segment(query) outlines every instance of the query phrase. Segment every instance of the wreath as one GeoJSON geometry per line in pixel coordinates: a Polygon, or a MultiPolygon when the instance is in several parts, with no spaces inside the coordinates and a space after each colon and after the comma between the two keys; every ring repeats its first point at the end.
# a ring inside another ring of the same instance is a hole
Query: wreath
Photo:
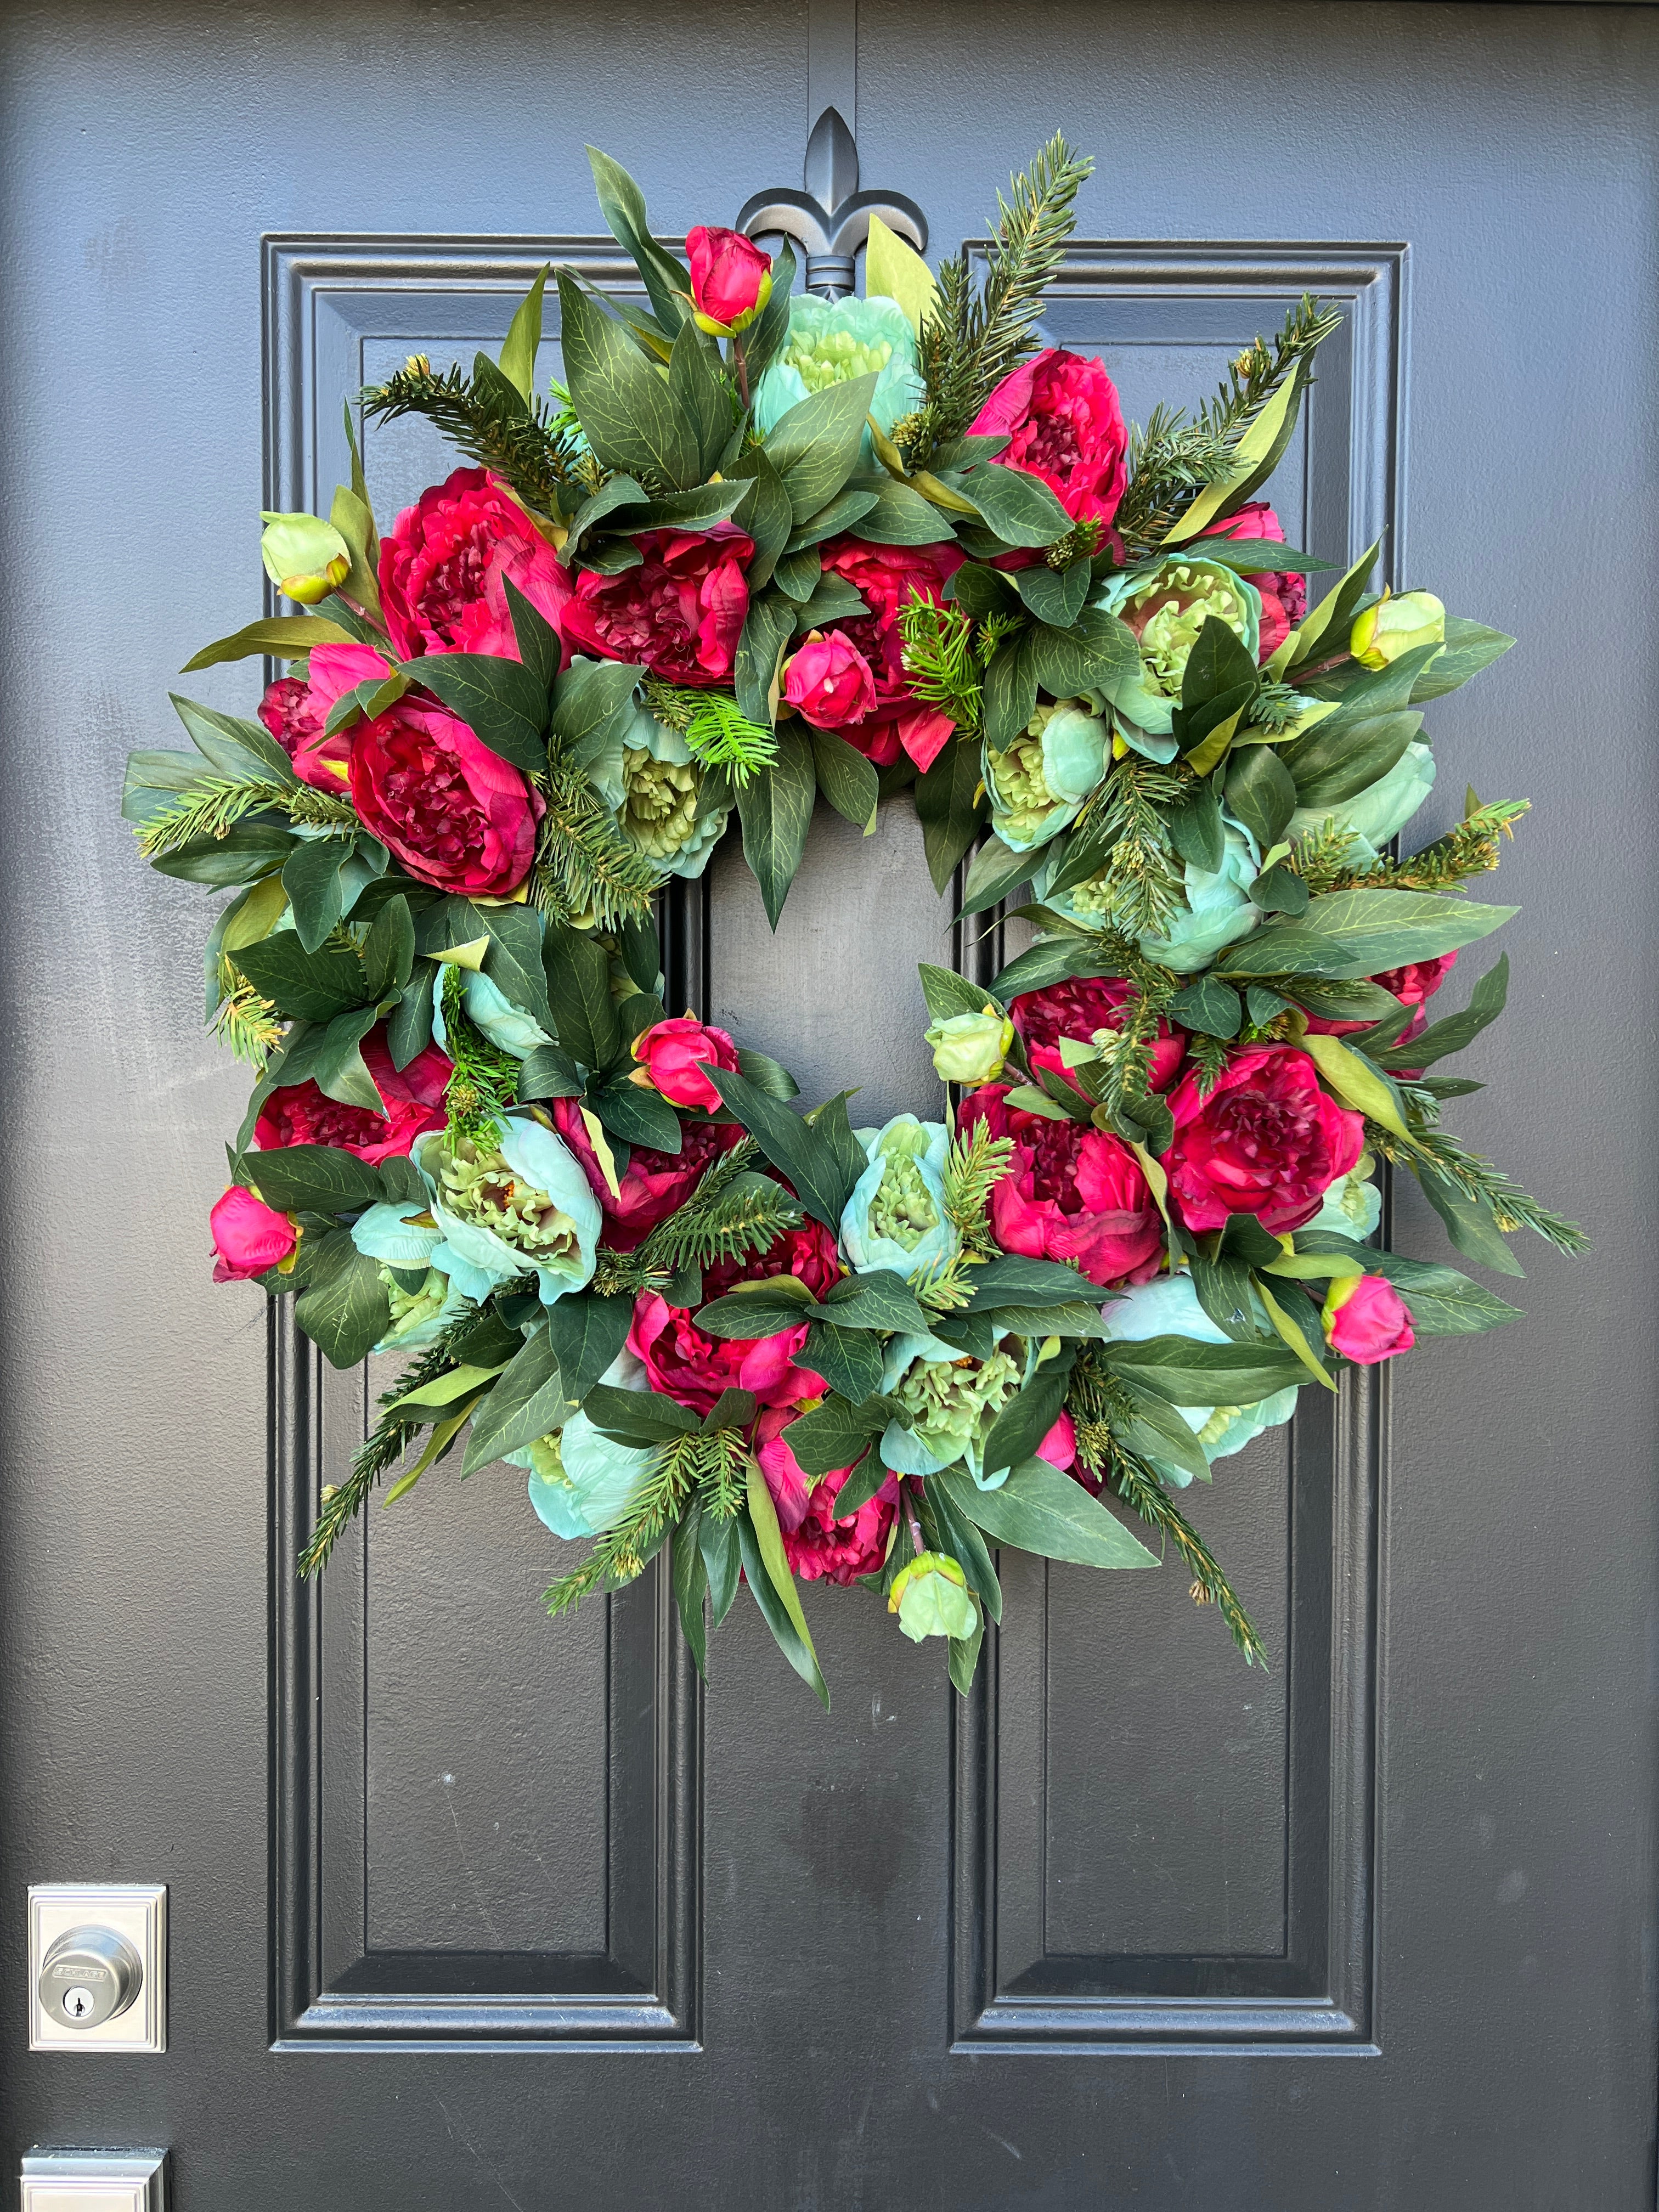
{"type": "Polygon", "coordinates": [[[1483,803],[1410,858],[1394,842],[1435,781],[1421,712],[1512,643],[1420,591],[1374,591],[1375,545],[1309,606],[1310,557],[1258,495],[1289,443],[1317,349],[1340,319],[1309,299],[1237,358],[1214,399],[1128,430],[1103,363],[1038,342],[1036,320],[1091,165],[1056,137],[1000,203],[981,278],[964,251],[938,270],[872,218],[865,298],[795,295],[793,260],[730,229],[694,228],[682,259],[653,238],[634,180],[593,152],[600,208],[638,270],[646,307],[557,274],[564,383],[536,393],[545,268],[499,351],[442,374],[421,356],[361,397],[366,422],[416,413],[449,435],[465,463],[378,536],[349,405],[352,471],[327,516],[265,514],[261,552],[276,592],[295,605],[199,652],[189,669],[263,654],[287,663],[250,721],[175,698],[195,751],[134,754],[124,806],[154,867],[233,896],[205,951],[210,1026],[258,1076],[211,1224],[219,1280],[255,1280],[341,1368],[374,1352],[414,1354],[343,1483],[324,1492],[301,1566],[314,1572],[383,1478],[389,1504],[446,1458],[521,1467],[539,1519],[592,1549],[547,1592],[550,1613],[629,1581],[662,1549],[696,1662],[744,1583],[789,1662],[827,1698],[797,1585],[817,1579],[877,1592],[911,1639],[943,1637],[959,1691],[1000,1607],[996,1547],[1104,1568],[1146,1567],[1172,1549],[1251,1661],[1260,1640],[1178,1496],[1340,1372],[1516,1316],[1462,1272],[1376,1248],[1379,1163],[1413,1171],[1462,1255],[1516,1275],[1504,1233],[1528,1227],[1571,1253],[1584,1241],[1442,1126],[1442,1104],[1478,1085],[1431,1072],[1502,1012],[1507,963],[1486,969],[1461,1012],[1429,1016],[1459,957],[1514,910],[1464,898],[1528,803],[1483,803]],[[985,915],[1025,886],[1035,940],[989,983],[922,968],[943,1115],[854,1127],[852,1087],[804,1112],[784,1067],[667,1002],[653,909],[668,883],[702,873],[733,817],[774,925],[802,854],[817,794],[860,825],[909,787],[935,885],[985,915]]]}

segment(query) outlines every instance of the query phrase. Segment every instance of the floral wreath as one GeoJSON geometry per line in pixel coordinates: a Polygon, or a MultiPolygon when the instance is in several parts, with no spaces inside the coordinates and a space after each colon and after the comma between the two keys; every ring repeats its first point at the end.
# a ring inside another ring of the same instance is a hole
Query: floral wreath
{"type": "Polygon", "coordinates": [[[338,1367],[376,1352],[416,1354],[343,1484],[325,1492],[301,1567],[314,1572],[383,1477],[391,1503],[446,1457],[526,1468],[534,1512],[590,1553],[547,1592],[550,1613],[629,1581],[662,1548],[696,1660],[744,1583],[787,1658],[828,1702],[797,1584],[817,1579],[877,1591],[911,1639],[942,1636],[959,1691],[1000,1607],[996,1547],[1109,1569],[1156,1565],[1126,1516],[1176,1554],[1249,1661],[1262,1654],[1247,1613],[1176,1497],[1346,1367],[1391,1361],[1425,1334],[1486,1330],[1516,1310],[1456,1269],[1377,1249],[1379,1161],[1411,1170],[1463,1255],[1517,1275],[1504,1233],[1528,1226],[1571,1253],[1584,1242],[1441,1126],[1442,1103],[1480,1086],[1429,1072],[1502,1012],[1504,958],[1453,1014],[1428,1017],[1459,956],[1514,910],[1463,899],[1527,802],[1486,803],[1407,859],[1393,843],[1435,781],[1421,713],[1513,642],[1419,592],[1373,592],[1374,545],[1310,609],[1305,556],[1257,495],[1288,445],[1316,349],[1340,320],[1309,298],[1237,359],[1214,400],[1128,431],[1103,365],[1038,343],[1035,325],[1090,167],[1056,137],[1000,203],[982,283],[963,252],[938,271],[872,219],[864,299],[793,295],[794,263],[728,229],[694,228],[683,262],[653,237],[633,179],[592,152],[601,210],[638,269],[648,307],[609,299],[558,273],[565,386],[534,392],[545,268],[494,358],[441,375],[422,356],[362,397],[365,419],[424,415],[467,461],[378,536],[348,406],[353,473],[328,515],[265,514],[262,556],[277,592],[307,611],[255,622],[188,667],[264,654],[289,663],[249,721],[175,699],[195,751],[134,754],[123,810],[161,872],[234,893],[207,939],[210,1025],[258,1076],[211,1222],[218,1279],[258,1281],[338,1367]],[[981,915],[1025,884],[1036,939],[988,986],[923,967],[943,1116],[853,1127],[850,1089],[804,1113],[784,1068],[665,1000],[653,902],[706,867],[732,815],[775,926],[819,793],[855,823],[910,787],[934,884],[981,915]]]}

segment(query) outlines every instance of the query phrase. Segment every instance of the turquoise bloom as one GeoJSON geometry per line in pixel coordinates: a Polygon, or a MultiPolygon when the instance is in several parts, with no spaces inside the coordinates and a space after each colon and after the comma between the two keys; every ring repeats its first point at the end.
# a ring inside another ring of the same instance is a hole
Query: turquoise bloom
{"type": "Polygon", "coordinates": [[[1380,1222],[1381,1194],[1371,1177],[1373,1163],[1366,1154],[1358,1168],[1328,1189],[1318,1212],[1296,1235],[1314,1230],[1334,1231],[1364,1243],[1374,1234],[1380,1222]]]}
{"type": "Polygon", "coordinates": [[[1353,798],[1336,805],[1295,810],[1284,836],[1291,842],[1322,830],[1328,819],[1351,834],[1346,858],[1356,866],[1373,861],[1426,799],[1435,782],[1436,763],[1429,745],[1414,740],[1389,773],[1353,798]]]}
{"type": "MultiPolygon", "coordinates": [[[[649,1475],[653,1455],[649,1449],[629,1447],[606,1437],[579,1410],[559,1429],[507,1455],[508,1463],[529,1468],[528,1494],[536,1514],[554,1534],[568,1540],[591,1538],[607,1531],[624,1518],[649,1475]]],[[[649,1387],[642,1364],[625,1349],[601,1379],[617,1389],[644,1389],[649,1387]]]]}
{"type": "MultiPolygon", "coordinates": [[[[1164,1335],[1176,1335],[1204,1342],[1225,1342],[1226,1336],[1203,1310],[1189,1276],[1184,1273],[1130,1287],[1102,1309],[1102,1333],[1105,1337],[1138,1341],[1164,1335]]],[[[1196,1436],[1209,1462],[1237,1452],[1267,1429],[1288,1420],[1295,1412],[1299,1390],[1295,1385],[1247,1407],[1182,1407],[1177,1409],[1196,1436]]],[[[1190,1483],[1191,1474],[1149,1449],[1146,1454],[1170,1484],[1181,1488],[1190,1483]]],[[[1258,1318],[1266,1327],[1266,1313],[1258,1311],[1258,1318]]]]}
{"type": "Polygon", "coordinates": [[[536,1047],[554,1042],[533,1018],[514,1005],[486,975],[449,963],[440,963],[434,982],[433,1037],[441,1048],[448,1048],[443,1004],[445,980],[453,967],[459,976],[464,1008],[467,1017],[488,1041],[514,1059],[523,1061],[536,1047]]]}
{"type": "Polygon", "coordinates": [[[1101,784],[1107,767],[1109,732],[1106,723],[1077,700],[1038,707],[1024,732],[1000,752],[982,747],[982,767],[994,830],[1012,850],[1026,851],[1045,843],[1075,819],[1083,804],[1101,784]]]}
{"type": "MultiPolygon", "coordinates": [[[[863,299],[850,296],[831,304],[808,294],[792,298],[787,338],[777,358],[761,376],[754,395],[754,422],[763,440],[792,406],[834,384],[878,371],[869,415],[885,434],[921,404],[924,388],[916,365],[916,335],[898,302],[881,295],[863,299]]],[[[862,465],[874,466],[873,449],[867,427],[863,435],[862,465]]]]}
{"type": "Polygon", "coordinates": [[[983,1443],[997,1413],[1023,1382],[1023,1364],[1000,1347],[982,1361],[965,1355],[958,1349],[929,1334],[899,1337],[890,1343],[884,1360],[883,1390],[896,1396],[912,1420],[908,1429],[896,1420],[889,1423],[879,1446],[884,1464],[893,1473],[927,1475],[962,1462],[981,1488],[998,1486],[983,1480],[983,1443]]]}
{"type": "MultiPolygon", "coordinates": [[[[1140,949],[1145,957],[1179,973],[1195,973],[1207,967],[1223,948],[1249,933],[1261,917],[1248,894],[1258,872],[1256,848],[1248,832],[1224,815],[1224,854],[1221,869],[1212,872],[1189,863],[1184,867],[1184,902],[1174,916],[1167,936],[1140,938],[1140,949]]],[[[1112,925],[1113,881],[1108,872],[1097,873],[1057,895],[1048,889],[1065,862],[1067,840],[1051,846],[1033,872],[1033,889],[1037,900],[1085,927],[1098,929],[1112,925]]]]}
{"type": "Polygon", "coordinates": [[[855,1133],[870,1163],[854,1187],[841,1220],[841,1242],[854,1270],[890,1269],[904,1277],[945,1263],[956,1254],[961,1239],[945,1215],[943,1175],[951,1139],[945,1126],[906,1114],[890,1120],[880,1130],[861,1129],[855,1133]]]}
{"type": "Polygon", "coordinates": [[[641,706],[618,739],[617,797],[611,801],[623,834],[642,849],[665,878],[696,878],[704,872],[729,820],[729,809],[708,807],[704,801],[704,773],[682,735],[641,706]]]}
{"type": "Polygon", "coordinates": [[[428,1220],[423,1202],[379,1203],[361,1215],[349,1231],[359,1252],[380,1262],[380,1279],[387,1291],[392,1326],[373,1349],[375,1352],[417,1350],[433,1342],[466,1310],[469,1301],[451,1278],[431,1262],[441,1240],[441,1232],[428,1220]]]}
{"type": "Polygon", "coordinates": [[[1184,549],[1162,556],[1152,566],[1116,576],[1095,604],[1119,616],[1137,635],[1141,663],[1139,678],[1114,692],[1117,726],[1127,744],[1153,761],[1166,762],[1174,757],[1173,708],[1179,702],[1188,659],[1206,620],[1214,617],[1232,629],[1255,659],[1259,649],[1261,601],[1256,587],[1224,564],[1184,549]]]}
{"type": "Polygon", "coordinates": [[[433,1195],[430,1210],[444,1237],[431,1255],[431,1264],[451,1276],[465,1296],[480,1304],[501,1283],[533,1273],[544,1305],[586,1285],[592,1275],[602,1216],[583,1170],[562,1140],[532,1117],[508,1116],[498,1146],[461,1139],[452,1145],[445,1132],[433,1132],[416,1146],[416,1162],[433,1195]]]}

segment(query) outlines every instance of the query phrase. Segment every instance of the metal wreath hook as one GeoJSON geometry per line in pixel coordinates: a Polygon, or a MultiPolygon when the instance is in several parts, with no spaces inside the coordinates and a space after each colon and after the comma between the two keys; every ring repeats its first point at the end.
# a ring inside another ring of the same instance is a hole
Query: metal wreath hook
{"type": "Polygon", "coordinates": [[[925,252],[928,235],[927,220],[920,208],[906,196],[859,190],[859,158],[855,140],[837,109],[826,107],[809,138],[803,169],[803,190],[783,188],[755,194],[742,206],[736,226],[748,235],[782,231],[805,249],[805,290],[832,301],[853,292],[856,250],[867,240],[871,216],[875,215],[921,252],[925,252]]]}

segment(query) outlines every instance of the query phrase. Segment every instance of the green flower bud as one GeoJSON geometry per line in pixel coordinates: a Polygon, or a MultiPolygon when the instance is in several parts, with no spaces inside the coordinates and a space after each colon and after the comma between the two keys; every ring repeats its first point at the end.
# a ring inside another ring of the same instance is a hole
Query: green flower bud
{"type": "Polygon", "coordinates": [[[932,1051],[936,1071],[942,1080],[972,1085],[995,1080],[1000,1074],[1014,1036],[1013,1024],[988,1004],[980,1014],[961,1014],[933,1022],[925,1035],[932,1051]]]}
{"type": "Polygon", "coordinates": [[[343,537],[332,526],[307,514],[261,513],[261,520],[266,526],[261,538],[261,553],[266,572],[284,596],[305,605],[315,604],[345,580],[351,569],[351,556],[343,537]]]}
{"type": "Polygon", "coordinates": [[[1410,652],[1431,643],[1444,643],[1446,611],[1441,600],[1427,592],[1410,592],[1395,599],[1386,590],[1381,600],[1356,617],[1349,637],[1352,656],[1368,668],[1379,671],[1410,652]]]}
{"type": "Polygon", "coordinates": [[[975,1602],[967,1591],[964,1571],[954,1558],[937,1553],[921,1553],[896,1577],[890,1594],[889,1610],[898,1613],[901,1630],[910,1640],[920,1643],[931,1634],[964,1639],[971,1635],[978,1620],[975,1602]]]}

